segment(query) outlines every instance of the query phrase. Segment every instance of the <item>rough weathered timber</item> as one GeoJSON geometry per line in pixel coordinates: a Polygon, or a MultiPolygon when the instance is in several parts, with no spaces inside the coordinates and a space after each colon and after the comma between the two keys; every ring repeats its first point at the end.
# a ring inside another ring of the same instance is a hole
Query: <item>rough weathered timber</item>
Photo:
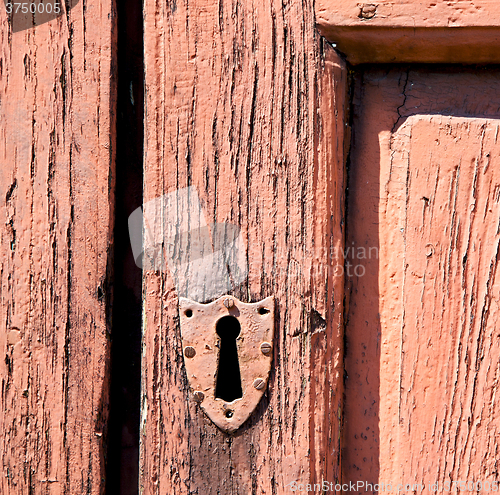
{"type": "Polygon", "coordinates": [[[472,0],[450,1],[420,0],[388,0],[360,2],[356,0],[317,0],[315,4],[316,20],[319,31],[343,53],[351,64],[370,63],[399,63],[403,62],[436,63],[465,63],[469,64],[490,63],[500,63],[500,55],[497,48],[500,41],[500,12],[496,0],[472,0]]]}
{"type": "Polygon", "coordinates": [[[374,68],[363,71],[358,78],[353,107],[354,118],[349,190],[347,245],[375,247],[379,255],[357,261],[365,266],[365,276],[349,278],[349,316],[346,328],[346,399],[343,467],[344,479],[425,485],[425,493],[430,493],[429,484],[439,483],[436,493],[447,493],[453,480],[492,482],[498,479],[498,431],[500,420],[497,404],[499,349],[498,322],[500,290],[497,270],[500,243],[499,222],[500,213],[499,190],[500,71],[496,70],[374,68]]]}
{"type": "Polygon", "coordinates": [[[113,67],[115,30],[114,1],[103,0],[94,2],[81,2],[68,13],[33,29],[12,33],[2,5],[0,21],[0,173],[1,209],[0,306],[2,326],[0,333],[0,377],[1,381],[0,448],[1,470],[0,493],[8,495],[47,494],[103,494],[104,466],[104,446],[108,405],[108,359],[111,263],[113,207],[114,125],[113,67]]]}
{"type": "Polygon", "coordinates": [[[247,283],[232,293],[241,300],[251,302],[273,295],[276,302],[274,356],[268,391],[255,412],[234,435],[227,435],[216,428],[198,407],[189,392],[181,352],[177,294],[169,272],[144,272],[143,385],[141,436],[141,493],[148,494],[263,494],[287,494],[291,482],[335,481],[339,476],[339,431],[342,397],[342,355],[343,259],[338,255],[343,244],[344,180],[344,155],[346,72],[343,61],[315,33],[312,5],[306,3],[202,1],[161,3],[145,1],[145,36],[146,104],[144,202],[190,185],[197,189],[207,222],[232,222],[241,228],[245,241],[249,272],[247,283]]]}

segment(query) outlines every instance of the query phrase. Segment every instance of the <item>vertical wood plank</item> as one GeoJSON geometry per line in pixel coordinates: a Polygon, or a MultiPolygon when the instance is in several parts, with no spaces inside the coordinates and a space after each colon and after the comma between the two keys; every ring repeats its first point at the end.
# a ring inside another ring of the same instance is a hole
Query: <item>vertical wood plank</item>
{"type": "Polygon", "coordinates": [[[79,2],[73,9],[56,19],[31,29],[12,33],[2,5],[0,17],[0,190],[2,201],[0,292],[2,329],[0,333],[0,375],[1,379],[0,452],[2,470],[0,492],[11,495],[22,494],[104,493],[104,448],[108,402],[108,356],[111,301],[112,237],[113,214],[114,120],[115,104],[113,75],[115,30],[114,3],[110,0],[79,2]]]}
{"type": "Polygon", "coordinates": [[[404,282],[401,300],[405,309],[399,344],[400,393],[398,399],[399,426],[396,441],[407,446],[407,454],[392,446],[395,454],[387,468],[414,483],[438,482],[440,487],[453,480],[492,482],[496,480],[498,464],[498,432],[500,417],[495,401],[500,377],[500,349],[497,323],[499,314],[500,280],[496,270],[500,256],[499,205],[500,172],[496,162],[500,153],[498,138],[500,120],[443,116],[410,117],[399,129],[394,139],[395,165],[405,170],[408,178],[408,188],[405,200],[406,220],[404,282]]]}
{"type": "Polygon", "coordinates": [[[482,491],[472,483],[496,481],[498,469],[498,414],[497,401],[499,349],[497,325],[499,286],[497,270],[500,237],[498,227],[500,178],[497,163],[500,152],[498,141],[500,106],[498,69],[480,71],[462,68],[371,68],[361,71],[353,106],[354,132],[349,183],[348,243],[379,247],[377,258],[366,260],[366,275],[349,280],[349,320],[346,326],[346,403],[344,473],[345,479],[418,486],[409,491],[446,493],[455,490],[482,491]],[[471,485],[452,485],[453,480],[471,481],[471,485]]]}
{"type": "Polygon", "coordinates": [[[145,271],[143,289],[143,369],[141,439],[141,489],[144,494],[287,493],[291,483],[335,481],[339,474],[339,431],[342,395],[343,273],[344,153],[347,72],[342,59],[315,34],[312,4],[302,2],[202,2],[161,2],[145,1],[145,202],[188,186],[196,188],[207,222],[230,222],[242,229],[249,272],[247,282],[232,292],[243,301],[255,301],[273,294],[276,302],[275,352],[268,392],[248,422],[232,436],[222,433],[206,417],[190,395],[181,352],[177,294],[169,271],[145,271]]]}

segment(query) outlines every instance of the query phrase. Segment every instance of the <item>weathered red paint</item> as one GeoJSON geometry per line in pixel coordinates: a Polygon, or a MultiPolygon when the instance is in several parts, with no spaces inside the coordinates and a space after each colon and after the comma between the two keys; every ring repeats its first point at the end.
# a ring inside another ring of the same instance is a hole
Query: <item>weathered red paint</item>
{"type": "Polygon", "coordinates": [[[353,260],[365,267],[365,275],[349,279],[349,310],[346,331],[346,394],[343,463],[345,480],[425,485],[424,493],[432,493],[429,484],[439,483],[436,493],[446,493],[453,480],[492,482],[498,479],[498,428],[500,419],[496,405],[500,351],[497,326],[500,291],[497,270],[500,241],[498,226],[500,211],[498,191],[500,187],[498,134],[500,127],[500,71],[457,68],[423,69],[367,68],[358,76],[354,102],[354,121],[349,188],[347,246],[376,247],[377,256],[353,260]]]}
{"type": "Polygon", "coordinates": [[[108,365],[111,257],[112,253],[114,136],[114,82],[112,68],[114,57],[114,3],[103,0],[96,2],[81,2],[66,15],[34,28],[15,33],[11,33],[3,6],[0,15],[0,184],[2,202],[0,293],[1,328],[0,337],[1,412],[0,417],[0,494],[103,494],[105,437],[108,405],[108,365]]]}
{"type": "MultiPolygon", "coordinates": [[[[497,364],[500,354],[496,335],[499,179],[496,169],[499,95],[499,72],[365,69],[355,96],[355,136],[350,170],[348,243],[343,245],[346,134],[346,67],[341,57],[316,33],[316,27],[354,62],[498,62],[499,19],[491,2],[385,2],[381,4],[319,1],[315,8],[296,1],[261,4],[198,1],[161,4],[145,1],[146,79],[145,201],[190,185],[198,190],[204,210],[213,222],[232,222],[242,229],[249,269],[248,282],[233,293],[242,300],[255,301],[272,294],[276,301],[274,355],[268,390],[251,419],[231,436],[221,432],[204,416],[190,394],[183,363],[177,297],[172,278],[156,271],[144,274],[143,404],[141,430],[141,490],[145,493],[288,493],[290,484],[339,481],[343,380],[344,253],[350,248],[376,248],[376,259],[355,252],[348,288],[347,379],[344,442],[344,481],[443,484],[448,480],[492,481],[497,474],[497,364]],[[356,273],[356,258],[365,271],[356,273]]],[[[1,287],[4,332],[0,333],[2,390],[2,493],[102,493],[107,410],[110,255],[112,246],[114,133],[114,5],[107,1],[79,4],[67,15],[21,33],[12,33],[2,10],[0,68],[0,184],[5,193],[1,287]]]]}
{"type": "Polygon", "coordinates": [[[334,275],[343,241],[345,104],[346,66],[329,45],[322,43],[315,33],[313,6],[296,1],[258,4],[243,1],[236,4],[224,0],[218,3],[202,1],[170,4],[145,3],[146,126],[145,147],[145,202],[189,185],[197,189],[208,223],[235,222],[241,229],[249,265],[248,282],[233,294],[248,303],[272,295],[276,302],[275,352],[268,390],[253,416],[231,437],[214,426],[190,396],[182,358],[177,297],[172,278],[158,271],[144,274],[143,403],[141,434],[141,488],[145,494],[216,493],[287,493],[290,483],[338,479],[342,388],[342,335],[343,275],[334,275]]]}
{"type": "Polygon", "coordinates": [[[500,62],[498,46],[500,42],[500,12],[496,0],[467,0],[461,1],[421,0],[389,0],[360,2],[356,0],[319,0],[315,2],[316,22],[320,33],[337,46],[351,64],[371,63],[419,62],[424,63],[460,63],[475,64],[500,62]]]}

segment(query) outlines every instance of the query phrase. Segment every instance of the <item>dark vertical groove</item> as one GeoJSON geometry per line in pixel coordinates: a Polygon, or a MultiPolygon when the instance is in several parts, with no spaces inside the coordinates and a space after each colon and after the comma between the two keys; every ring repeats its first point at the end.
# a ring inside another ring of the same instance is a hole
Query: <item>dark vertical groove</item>
{"type": "Polygon", "coordinates": [[[109,431],[106,467],[106,495],[137,495],[139,478],[140,371],[141,317],[141,286],[142,272],[134,263],[128,232],[128,215],[142,204],[143,174],[143,76],[144,72],[142,0],[122,0],[117,3],[118,27],[118,80],[116,172],[116,201],[114,237],[115,241],[113,317],[111,351],[111,381],[109,431]]]}

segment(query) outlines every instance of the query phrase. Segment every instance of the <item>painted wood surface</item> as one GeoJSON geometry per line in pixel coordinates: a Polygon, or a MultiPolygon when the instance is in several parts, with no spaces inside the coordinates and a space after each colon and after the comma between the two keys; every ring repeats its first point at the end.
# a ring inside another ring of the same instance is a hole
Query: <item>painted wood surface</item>
{"type": "Polygon", "coordinates": [[[195,187],[207,222],[230,222],[241,228],[249,278],[232,293],[247,302],[274,295],[276,306],[274,357],[268,391],[250,420],[232,436],[223,433],[205,416],[189,392],[181,351],[177,293],[170,272],[145,270],[143,290],[143,386],[141,432],[141,494],[213,494],[288,493],[290,483],[334,481],[339,477],[339,428],[342,412],[342,333],[343,281],[341,252],[343,244],[345,115],[346,72],[344,64],[328,44],[323,44],[315,32],[312,6],[297,1],[259,4],[203,1],[161,3],[145,1],[145,202],[188,186],[195,187]]]}
{"type": "Polygon", "coordinates": [[[465,63],[469,64],[492,63],[500,63],[500,57],[497,48],[500,41],[500,15],[497,0],[459,1],[384,0],[377,2],[360,2],[356,0],[319,0],[315,3],[316,21],[320,33],[337,46],[351,64],[370,63],[417,62],[424,63],[465,63]]]}
{"type": "Polygon", "coordinates": [[[113,76],[115,23],[113,1],[103,0],[89,3],[81,2],[65,15],[32,29],[12,33],[2,6],[0,17],[0,182],[2,208],[0,288],[2,329],[0,333],[0,375],[1,379],[0,450],[1,467],[0,490],[1,494],[103,494],[104,478],[104,448],[108,402],[108,356],[112,253],[114,133],[114,83],[113,76]]]}
{"type": "MultiPolygon", "coordinates": [[[[492,483],[498,480],[498,398],[500,346],[498,327],[500,288],[497,270],[499,251],[499,187],[500,72],[493,70],[372,68],[359,73],[354,101],[353,145],[350,166],[347,245],[377,248],[373,256],[357,260],[365,270],[362,276],[348,278],[349,310],[346,331],[346,401],[343,466],[345,479],[397,484],[426,485],[422,493],[447,493],[455,480],[492,483]],[[428,484],[439,483],[434,491],[428,484]]],[[[477,491],[477,485],[470,484],[466,490],[477,491]]]]}
{"type": "Polygon", "coordinates": [[[391,28],[413,26],[417,28],[458,27],[474,26],[479,27],[500,27],[500,14],[496,0],[465,0],[450,2],[427,0],[384,0],[377,2],[360,2],[356,0],[318,0],[315,4],[316,14],[318,21],[345,26],[382,26],[391,28]]]}

